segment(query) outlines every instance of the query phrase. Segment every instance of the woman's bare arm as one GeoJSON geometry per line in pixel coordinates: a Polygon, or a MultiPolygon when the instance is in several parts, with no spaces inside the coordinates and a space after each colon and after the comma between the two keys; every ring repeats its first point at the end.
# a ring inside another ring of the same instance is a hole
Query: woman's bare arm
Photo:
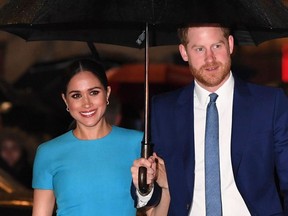
{"type": "Polygon", "coordinates": [[[43,190],[35,189],[34,192],[33,211],[32,216],[52,216],[55,204],[55,199],[54,192],[51,190],[43,190]]]}

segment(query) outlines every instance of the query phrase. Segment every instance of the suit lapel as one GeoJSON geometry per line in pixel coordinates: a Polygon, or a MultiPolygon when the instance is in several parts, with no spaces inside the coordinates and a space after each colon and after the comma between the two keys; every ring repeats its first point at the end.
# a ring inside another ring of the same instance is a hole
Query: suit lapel
{"type": "Polygon", "coordinates": [[[248,88],[247,84],[235,78],[234,96],[233,103],[232,126],[231,148],[232,162],[233,170],[235,178],[237,176],[239,167],[242,157],[247,141],[246,141],[249,137],[249,132],[251,129],[250,127],[253,114],[253,99],[248,88]]]}
{"type": "Polygon", "coordinates": [[[189,200],[192,200],[193,189],[194,183],[194,169],[195,165],[194,148],[194,120],[193,113],[194,83],[183,90],[178,99],[176,104],[175,115],[176,122],[177,136],[179,139],[179,144],[178,146],[182,148],[181,150],[182,154],[180,159],[183,164],[184,174],[187,185],[186,189],[188,188],[187,192],[190,192],[187,194],[189,200]]]}

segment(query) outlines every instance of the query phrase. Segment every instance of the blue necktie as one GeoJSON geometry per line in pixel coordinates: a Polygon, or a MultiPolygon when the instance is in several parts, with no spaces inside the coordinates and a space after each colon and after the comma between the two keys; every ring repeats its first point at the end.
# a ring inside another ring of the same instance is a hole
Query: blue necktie
{"type": "Polygon", "coordinates": [[[206,125],[205,136],[205,190],[206,212],[206,216],[221,216],[222,214],[221,198],[220,181],[220,177],[219,154],[219,124],[218,113],[216,105],[216,100],[218,96],[216,93],[213,93],[209,95],[210,97],[210,101],[207,107],[206,125]]]}

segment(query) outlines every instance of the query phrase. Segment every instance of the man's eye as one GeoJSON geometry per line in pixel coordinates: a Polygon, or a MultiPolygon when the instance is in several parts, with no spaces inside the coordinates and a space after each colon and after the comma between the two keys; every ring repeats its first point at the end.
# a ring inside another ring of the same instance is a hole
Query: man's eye
{"type": "Polygon", "coordinates": [[[196,48],[196,50],[195,48],[196,52],[201,52],[205,49],[201,48],[196,48]]]}
{"type": "Polygon", "coordinates": [[[221,48],[221,44],[216,44],[215,46],[214,44],[214,48],[219,49],[217,48],[221,48]]]}

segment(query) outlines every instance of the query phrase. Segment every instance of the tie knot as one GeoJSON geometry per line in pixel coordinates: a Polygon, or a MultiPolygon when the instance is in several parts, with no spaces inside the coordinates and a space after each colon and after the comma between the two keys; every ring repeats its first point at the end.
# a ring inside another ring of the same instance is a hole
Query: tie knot
{"type": "Polygon", "coordinates": [[[210,97],[210,102],[214,102],[215,103],[218,96],[216,93],[212,93],[208,96],[210,97]]]}

